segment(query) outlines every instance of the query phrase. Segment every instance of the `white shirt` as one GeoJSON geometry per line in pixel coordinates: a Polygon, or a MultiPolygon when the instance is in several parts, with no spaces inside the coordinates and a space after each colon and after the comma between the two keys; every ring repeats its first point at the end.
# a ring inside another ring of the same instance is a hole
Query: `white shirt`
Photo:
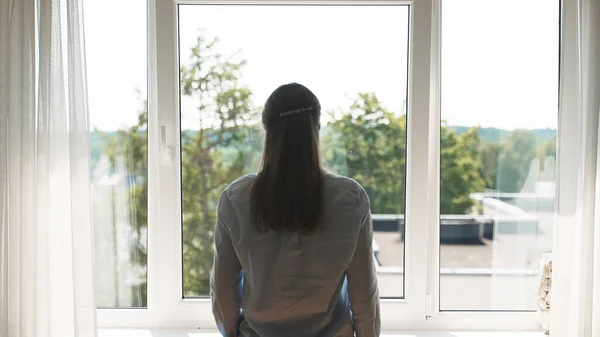
{"type": "Polygon", "coordinates": [[[223,336],[282,337],[379,337],[380,326],[379,299],[373,252],[373,232],[368,195],[358,183],[348,178],[326,174],[324,185],[324,209],[325,231],[309,236],[292,233],[259,232],[255,227],[251,215],[250,190],[256,175],[247,175],[230,184],[221,196],[218,206],[215,230],[215,253],[213,273],[211,279],[211,295],[215,319],[223,336]]]}

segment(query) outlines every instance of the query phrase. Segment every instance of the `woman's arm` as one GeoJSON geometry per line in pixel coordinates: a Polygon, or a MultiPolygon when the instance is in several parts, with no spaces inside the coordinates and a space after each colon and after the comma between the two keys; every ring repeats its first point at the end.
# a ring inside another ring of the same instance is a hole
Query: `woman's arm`
{"type": "Polygon", "coordinates": [[[370,209],[370,204],[365,191],[361,189],[361,193],[359,206],[362,210],[361,226],[355,251],[352,262],[347,270],[348,290],[355,326],[356,337],[375,337],[380,335],[380,309],[378,288],[373,251],[373,230],[370,209]]]}
{"type": "Polygon", "coordinates": [[[241,317],[241,307],[242,285],[243,273],[241,265],[234,249],[229,229],[233,221],[237,221],[236,214],[225,191],[220,198],[217,209],[217,218],[214,235],[215,247],[213,270],[210,283],[213,314],[220,332],[225,337],[236,337],[239,321],[241,317]]]}

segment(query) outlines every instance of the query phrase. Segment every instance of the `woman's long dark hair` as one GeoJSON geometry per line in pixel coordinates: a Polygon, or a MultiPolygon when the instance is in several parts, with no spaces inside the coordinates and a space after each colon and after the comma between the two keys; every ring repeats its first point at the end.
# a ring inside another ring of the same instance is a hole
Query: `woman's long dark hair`
{"type": "Polygon", "coordinates": [[[295,83],[290,83],[277,88],[267,100],[262,115],[262,121],[266,132],[261,167],[252,189],[253,214],[256,226],[260,231],[292,232],[307,235],[317,232],[322,227],[323,195],[323,183],[324,177],[319,154],[320,104],[316,96],[305,86],[295,83]]]}

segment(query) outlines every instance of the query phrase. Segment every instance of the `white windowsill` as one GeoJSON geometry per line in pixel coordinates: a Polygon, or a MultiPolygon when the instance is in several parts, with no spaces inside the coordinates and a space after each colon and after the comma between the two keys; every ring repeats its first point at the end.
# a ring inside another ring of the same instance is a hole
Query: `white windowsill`
{"type": "MultiPolygon", "coordinates": [[[[100,329],[98,332],[98,337],[222,337],[216,331],[185,330],[171,329],[166,330],[156,329],[100,329]]],[[[397,332],[391,332],[383,333],[380,337],[540,337],[547,336],[540,332],[516,332],[512,331],[500,332],[479,332],[475,331],[461,332],[439,331],[401,331],[397,332]]]]}

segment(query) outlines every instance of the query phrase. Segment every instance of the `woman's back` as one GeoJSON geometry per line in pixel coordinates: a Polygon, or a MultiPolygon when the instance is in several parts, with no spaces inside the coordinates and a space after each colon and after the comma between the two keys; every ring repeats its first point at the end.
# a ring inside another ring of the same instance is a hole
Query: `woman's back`
{"type": "MultiPolygon", "coordinates": [[[[240,291],[243,317],[234,318],[232,323],[227,323],[227,315],[218,316],[236,310],[216,305],[214,309],[216,318],[227,336],[228,324],[232,324],[229,330],[239,328],[238,335],[268,337],[293,336],[314,337],[353,336],[356,329],[356,336],[376,336],[379,332],[379,309],[377,285],[372,248],[372,229],[368,197],[360,185],[351,179],[325,174],[324,187],[323,231],[307,236],[288,232],[258,231],[252,219],[251,187],[257,176],[249,175],[237,180],[228,187],[221,197],[218,212],[220,216],[217,237],[230,236],[232,251],[226,251],[227,245],[217,246],[216,259],[227,258],[237,258],[243,271],[243,287],[240,291]],[[357,326],[353,327],[350,311],[350,304],[357,326]]],[[[225,282],[236,277],[240,270],[226,267],[214,270],[212,286],[213,300],[218,299],[221,292],[231,291],[230,285],[220,283],[220,279],[225,282]]]]}
{"type": "Polygon", "coordinates": [[[351,179],[325,174],[321,164],[319,138],[321,106],[319,99],[307,88],[295,82],[278,87],[268,98],[263,110],[262,119],[265,135],[261,166],[258,174],[243,177],[234,182],[222,193],[217,209],[214,268],[211,280],[211,295],[215,318],[223,336],[294,337],[374,337],[379,335],[379,301],[372,246],[373,239],[369,200],[363,188],[351,179]]]}

